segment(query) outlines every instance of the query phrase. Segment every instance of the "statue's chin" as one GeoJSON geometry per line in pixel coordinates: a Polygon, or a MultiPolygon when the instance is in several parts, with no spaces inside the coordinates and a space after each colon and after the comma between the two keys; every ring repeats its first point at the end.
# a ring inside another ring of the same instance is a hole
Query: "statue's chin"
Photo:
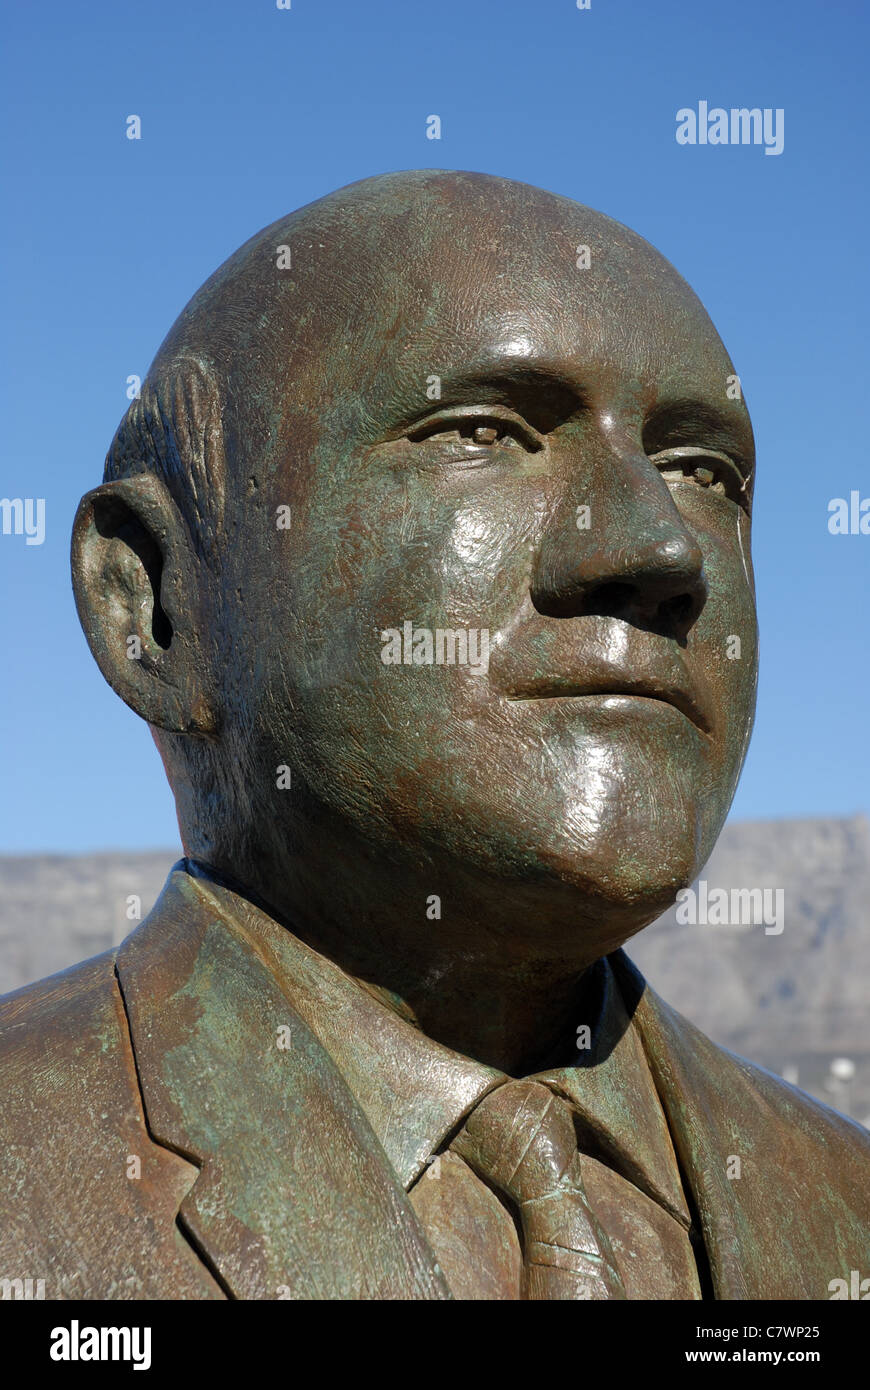
{"type": "Polygon", "coordinates": [[[494,871],[515,882],[563,887],[603,907],[623,908],[649,920],[672,904],[678,890],[691,882],[711,851],[730,802],[730,783],[723,775],[724,751],[702,735],[683,715],[663,705],[661,717],[652,702],[639,702],[627,712],[580,708],[575,712],[567,702],[557,710],[532,711],[521,727],[523,736],[509,746],[492,741],[478,761],[477,775],[453,818],[434,798],[426,809],[440,822],[440,833],[455,822],[454,850],[460,857],[482,849],[494,871]]]}
{"type": "Polygon", "coordinates": [[[450,836],[452,851],[459,859],[477,857],[479,867],[509,883],[535,885],[559,895],[560,888],[601,905],[630,908],[649,918],[668,908],[679,889],[690,883],[710,854],[727,808],[727,799],[702,794],[703,769],[683,766],[675,775],[657,778],[645,777],[641,768],[611,766],[612,776],[592,782],[577,775],[552,780],[549,787],[527,785],[525,795],[515,795],[509,808],[487,795],[463,806],[460,825],[450,836]]]}

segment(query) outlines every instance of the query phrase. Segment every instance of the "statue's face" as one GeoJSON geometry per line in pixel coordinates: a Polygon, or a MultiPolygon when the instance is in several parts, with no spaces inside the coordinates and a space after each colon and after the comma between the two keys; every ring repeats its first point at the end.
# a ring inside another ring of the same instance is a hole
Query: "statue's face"
{"type": "Polygon", "coordinates": [[[753,463],[750,421],[733,387],[733,367],[703,309],[674,271],[648,246],[585,211],[574,226],[555,199],[518,227],[469,226],[465,241],[433,231],[429,245],[384,262],[381,297],[328,334],[299,411],[300,385],[275,367],[285,453],[257,477],[259,505],[244,519],[239,541],[236,673],[248,704],[238,723],[247,768],[291,767],[293,785],[261,801],[264,837],[300,844],[300,817],[328,816],[331,830],[434,868],[453,863],[504,884],[568,885],[593,903],[648,920],[705,861],[727,813],[748,741],[756,682],[756,632],[745,487],[753,463]],[[438,630],[470,634],[467,664],[439,661],[438,630]],[[593,244],[591,268],[577,268],[574,249],[585,227],[593,244]],[[283,504],[291,505],[290,529],[256,529],[283,504]]]}

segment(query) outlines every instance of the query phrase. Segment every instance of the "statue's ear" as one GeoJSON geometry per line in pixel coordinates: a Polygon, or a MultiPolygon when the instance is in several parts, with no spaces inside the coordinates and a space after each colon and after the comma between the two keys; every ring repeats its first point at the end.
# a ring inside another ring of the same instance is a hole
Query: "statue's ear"
{"type": "Polygon", "coordinates": [[[90,648],[105,678],[120,697],[150,724],[171,732],[210,735],[217,733],[218,715],[204,657],[208,644],[203,644],[200,633],[201,562],[194,552],[178,508],[163,483],[151,475],[139,475],[98,486],[81,500],[74,524],[71,556],[73,584],[78,611],[90,648]]]}

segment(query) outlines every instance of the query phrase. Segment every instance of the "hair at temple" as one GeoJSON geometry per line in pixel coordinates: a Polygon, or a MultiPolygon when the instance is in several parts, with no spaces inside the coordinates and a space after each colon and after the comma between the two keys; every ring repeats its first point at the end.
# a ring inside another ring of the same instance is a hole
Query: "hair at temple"
{"type": "Polygon", "coordinates": [[[219,561],[226,488],[226,464],[219,392],[210,366],[189,351],[180,354],[169,369],[163,367],[156,379],[148,378],[118,427],[105,461],[104,483],[141,474],[153,474],[165,484],[186,523],[194,546],[211,565],[219,561]]]}

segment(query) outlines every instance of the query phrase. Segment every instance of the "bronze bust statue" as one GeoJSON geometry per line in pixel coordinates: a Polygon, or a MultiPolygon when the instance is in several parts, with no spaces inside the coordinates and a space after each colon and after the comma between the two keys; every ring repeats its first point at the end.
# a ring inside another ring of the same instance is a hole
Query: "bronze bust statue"
{"type": "Polygon", "coordinates": [[[727,815],[751,732],[758,639],[749,546],[754,437],[732,363],[697,296],[652,247],[622,225],[559,196],[488,175],[420,170],[368,179],[324,198],[255,235],[209,279],[176,321],[111,444],[103,483],[81,501],[71,554],[78,610],[93,654],[114,690],[149,723],[174,791],[185,853],[152,913],[119,948],[7,997],[0,1007],[0,1265],[44,1274],[48,1298],[828,1299],[830,1282],[867,1263],[869,1141],[862,1129],[771,1075],[716,1047],[647,987],[620,947],[665,909],[705,862],[727,815]]]}

